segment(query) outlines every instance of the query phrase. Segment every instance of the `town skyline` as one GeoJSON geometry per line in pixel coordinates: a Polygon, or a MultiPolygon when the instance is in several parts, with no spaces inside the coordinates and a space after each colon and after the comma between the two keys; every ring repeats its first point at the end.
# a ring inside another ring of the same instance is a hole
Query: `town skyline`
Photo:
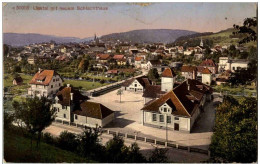
{"type": "Polygon", "coordinates": [[[188,30],[198,32],[216,32],[230,28],[235,24],[242,24],[243,20],[248,17],[252,17],[256,16],[256,8],[255,3],[149,3],[146,7],[136,3],[7,3],[3,9],[3,33],[35,33],[45,35],[52,35],[62,37],[71,37],[84,38],[93,37],[95,33],[99,36],[115,33],[127,32],[128,31],[144,29],[173,29],[188,30]],[[17,8],[20,6],[29,6],[29,9],[25,9],[17,8]]]}

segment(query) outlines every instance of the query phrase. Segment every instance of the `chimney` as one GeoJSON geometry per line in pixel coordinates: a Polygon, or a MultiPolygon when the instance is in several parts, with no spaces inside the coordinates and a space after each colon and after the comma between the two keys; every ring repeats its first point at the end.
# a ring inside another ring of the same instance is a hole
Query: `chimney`
{"type": "Polygon", "coordinates": [[[192,79],[196,79],[196,73],[194,69],[193,72],[192,79]]]}
{"type": "Polygon", "coordinates": [[[71,100],[73,100],[73,93],[70,93],[71,100]]]}
{"type": "Polygon", "coordinates": [[[67,84],[67,87],[70,87],[70,84],[67,84]]]}

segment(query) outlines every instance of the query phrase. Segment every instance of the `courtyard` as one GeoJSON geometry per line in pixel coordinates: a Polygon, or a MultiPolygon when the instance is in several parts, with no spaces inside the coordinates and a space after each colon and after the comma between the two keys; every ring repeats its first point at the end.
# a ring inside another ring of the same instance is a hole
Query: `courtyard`
{"type": "MultiPolygon", "coordinates": [[[[136,93],[128,91],[123,91],[123,94],[121,96],[121,103],[120,100],[120,95],[117,95],[117,89],[104,95],[97,97],[91,97],[89,101],[97,102],[101,103],[109,108],[115,112],[115,120],[104,128],[114,131],[137,135],[140,136],[152,138],[154,139],[165,140],[166,136],[166,130],[151,127],[143,126],[141,118],[141,111],[140,109],[144,106],[143,101],[142,93],[136,93]]],[[[167,130],[168,140],[181,145],[190,146],[199,148],[204,149],[208,149],[211,139],[214,124],[215,114],[215,110],[213,104],[217,101],[221,101],[221,99],[216,96],[213,101],[206,104],[205,108],[205,112],[201,114],[194,126],[191,133],[186,133],[175,131],[167,130]]]]}

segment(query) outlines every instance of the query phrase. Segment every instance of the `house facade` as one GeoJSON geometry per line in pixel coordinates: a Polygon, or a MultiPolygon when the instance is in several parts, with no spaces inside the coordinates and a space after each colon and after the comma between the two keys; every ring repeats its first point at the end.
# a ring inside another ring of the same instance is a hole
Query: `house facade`
{"type": "Polygon", "coordinates": [[[63,80],[61,79],[60,75],[53,70],[43,70],[39,69],[39,70],[34,76],[30,82],[30,88],[28,88],[28,95],[41,97],[42,96],[48,97],[51,96],[57,92],[62,85],[63,80]]]}
{"type": "Polygon", "coordinates": [[[131,80],[126,80],[125,82],[121,84],[122,89],[125,90],[131,91],[134,92],[139,92],[143,93],[144,92],[146,87],[150,85],[151,85],[151,81],[145,76],[140,76],[142,77],[135,78],[129,79],[131,80]]]}
{"type": "Polygon", "coordinates": [[[196,66],[182,66],[181,69],[181,73],[182,77],[184,77],[186,79],[196,79],[197,75],[197,70],[196,66]]]}
{"type": "Polygon", "coordinates": [[[220,57],[219,59],[218,70],[219,72],[223,72],[229,70],[233,72],[235,72],[236,70],[243,69],[247,69],[248,67],[249,60],[248,62],[248,60],[240,59],[231,59],[228,57],[220,57]]]}
{"type": "Polygon", "coordinates": [[[196,80],[188,79],[172,90],[163,95],[159,98],[149,103],[141,109],[142,113],[141,116],[143,125],[148,126],[159,128],[166,128],[170,130],[186,132],[190,132],[196,120],[200,114],[203,110],[204,105],[207,100],[211,101],[212,88],[196,80]]]}
{"type": "Polygon", "coordinates": [[[68,85],[58,92],[57,93],[55,98],[55,102],[56,103],[52,104],[52,108],[56,111],[56,120],[63,121],[76,124],[76,126],[79,125],[90,127],[103,127],[110,123],[114,118],[114,112],[108,108],[103,105],[99,103],[91,102],[87,102],[88,98],[87,96],[83,96],[79,91],[74,89],[68,84],[68,85]]]}

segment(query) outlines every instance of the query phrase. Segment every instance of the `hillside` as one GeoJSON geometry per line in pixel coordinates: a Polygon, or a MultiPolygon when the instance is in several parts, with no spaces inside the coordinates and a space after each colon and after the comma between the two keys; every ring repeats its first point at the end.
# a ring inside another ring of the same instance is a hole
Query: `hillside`
{"type": "Polygon", "coordinates": [[[13,46],[22,46],[31,44],[36,43],[42,43],[47,42],[54,41],[59,44],[60,43],[65,43],[76,42],[76,43],[89,41],[90,40],[94,38],[90,37],[92,38],[86,38],[82,39],[74,37],[59,37],[50,35],[46,35],[30,33],[26,34],[14,33],[4,33],[3,36],[3,40],[4,44],[7,44],[13,46]]]}
{"type": "MultiPolygon", "coordinates": [[[[223,30],[216,33],[212,33],[206,34],[208,33],[203,33],[195,35],[191,35],[183,37],[178,38],[174,43],[175,44],[180,45],[178,44],[182,44],[186,42],[199,42],[202,37],[202,40],[207,42],[211,42],[214,44],[212,45],[217,45],[217,44],[222,46],[225,45],[229,45],[233,44],[234,45],[238,45],[239,40],[244,37],[243,36],[242,34],[233,36],[232,32],[235,30],[232,28],[228,28],[230,29],[223,30]]],[[[246,46],[255,46],[258,44],[255,42],[250,42],[246,44],[244,45],[246,46]]]]}
{"type": "Polygon", "coordinates": [[[173,42],[178,38],[182,36],[191,35],[191,34],[195,34],[198,32],[184,30],[180,30],[162,29],[144,29],[142,30],[135,30],[127,32],[119,33],[114,33],[106,35],[103,35],[100,39],[103,41],[114,41],[114,42],[118,40],[126,42],[137,43],[168,43],[173,42]]]}

